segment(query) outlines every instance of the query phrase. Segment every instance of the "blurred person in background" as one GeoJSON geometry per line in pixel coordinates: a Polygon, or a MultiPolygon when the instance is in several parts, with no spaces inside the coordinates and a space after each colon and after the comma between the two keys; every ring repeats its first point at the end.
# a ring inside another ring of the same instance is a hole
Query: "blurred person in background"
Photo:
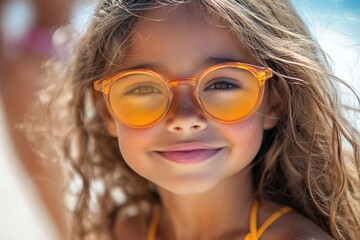
{"type": "MultiPolygon", "coordinates": [[[[56,29],[68,23],[72,4],[72,0],[51,1],[47,0],[32,0],[31,2],[35,17],[32,25],[21,39],[15,42],[8,42],[4,33],[0,30],[0,95],[5,115],[5,119],[12,143],[17,153],[18,157],[31,180],[35,185],[38,195],[52,220],[61,239],[66,239],[68,228],[66,221],[66,213],[61,196],[62,177],[59,164],[39,158],[31,149],[24,135],[16,126],[24,121],[24,117],[30,103],[34,101],[36,93],[40,89],[39,78],[42,72],[41,67],[45,60],[53,55],[52,36],[56,29]]],[[[12,0],[0,0],[0,10],[3,11],[6,6],[12,0]]]]}

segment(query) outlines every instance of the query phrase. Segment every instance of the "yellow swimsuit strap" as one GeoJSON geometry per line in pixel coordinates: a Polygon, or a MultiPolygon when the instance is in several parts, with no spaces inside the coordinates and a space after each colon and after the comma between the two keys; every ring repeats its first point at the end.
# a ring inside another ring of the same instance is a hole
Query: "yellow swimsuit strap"
{"type": "Polygon", "coordinates": [[[160,218],[160,212],[158,209],[153,216],[153,217],[151,221],[148,233],[148,238],[146,239],[151,240],[155,240],[156,236],[157,225],[158,225],[160,218]]]}
{"type": "MultiPolygon", "coordinates": [[[[259,207],[259,203],[258,199],[255,199],[253,203],[251,208],[250,223],[250,233],[246,236],[244,240],[258,240],[269,226],[273,223],[279,218],[283,215],[293,210],[291,208],[287,206],[283,207],[274,213],[263,223],[259,229],[257,229],[257,215],[259,207]]],[[[156,211],[151,221],[148,233],[148,240],[155,240],[156,233],[158,222],[159,224],[160,216],[160,211],[156,211]]]]}
{"type": "Polygon", "coordinates": [[[283,215],[293,210],[291,208],[287,206],[283,207],[274,213],[263,223],[259,229],[257,227],[257,215],[259,207],[259,203],[258,199],[255,199],[252,206],[251,210],[250,221],[250,232],[245,238],[245,240],[258,240],[269,226],[273,223],[279,218],[283,215]]]}

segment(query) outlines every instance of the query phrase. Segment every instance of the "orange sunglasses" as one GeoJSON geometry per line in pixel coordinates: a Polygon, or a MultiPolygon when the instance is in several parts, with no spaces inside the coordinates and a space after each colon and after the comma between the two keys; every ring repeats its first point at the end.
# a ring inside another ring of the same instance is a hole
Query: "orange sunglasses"
{"type": "Polygon", "coordinates": [[[264,92],[265,81],[273,76],[272,70],[268,68],[237,62],[228,62],[214,65],[204,70],[196,77],[173,80],[168,80],[158,73],[151,70],[143,69],[135,69],[123,71],[114,75],[94,82],[94,88],[103,94],[108,110],[115,119],[130,127],[137,128],[144,128],[152,126],[161,120],[166,114],[170,108],[173,97],[173,93],[172,88],[184,84],[189,85],[194,87],[194,95],[203,111],[208,115],[219,122],[228,123],[233,123],[243,120],[257,110],[262,100],[264,92]]]}

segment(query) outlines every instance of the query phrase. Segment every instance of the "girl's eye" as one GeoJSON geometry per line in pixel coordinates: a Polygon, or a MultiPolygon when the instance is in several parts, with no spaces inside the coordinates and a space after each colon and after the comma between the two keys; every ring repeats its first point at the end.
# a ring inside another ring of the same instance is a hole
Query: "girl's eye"
{"type": "Polygon", "coordinates": [[[154,86],[150,85],[144,85],[142,86],[137,86],[131,89],[124,94],[127,95],[136,95],[143,96],[153,94],[158,94],[162,91],[154,86]]]}
{"type": "Polygon", "coordinates": [[[232,80],[226,79],[219,79],[217,80],[212,82],[206,86],[205,90],[233,90],[240,89],[241,87],[240,83],[236,82],[232,80]]]}

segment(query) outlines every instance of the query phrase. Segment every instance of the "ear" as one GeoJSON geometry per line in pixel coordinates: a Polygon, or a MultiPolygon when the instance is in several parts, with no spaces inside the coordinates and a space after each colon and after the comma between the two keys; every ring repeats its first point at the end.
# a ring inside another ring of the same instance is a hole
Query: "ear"
{"type": "Polygon", "coordinates": [[[104,124],[106,131],[109,135],[113,137],[117,137],[117,133],[116,124],[115,120],[114,120],[107,109],[106,105],[103,99],[100,94],[96,93],[92,95],[94,100],[95,101],[97,110],[104,124]]]}
{"type": "Polygon", "coordinates": [[[283,98],[281,98],[281,95],[279,91],[272,85],[274,84],[269,84],[264,95],[264,97],[265,105],[263,114],[264,116],[263,129],[268,130],[274,128],[278,123],[280,119],[280,117],[285,106],[283,98]]]}

